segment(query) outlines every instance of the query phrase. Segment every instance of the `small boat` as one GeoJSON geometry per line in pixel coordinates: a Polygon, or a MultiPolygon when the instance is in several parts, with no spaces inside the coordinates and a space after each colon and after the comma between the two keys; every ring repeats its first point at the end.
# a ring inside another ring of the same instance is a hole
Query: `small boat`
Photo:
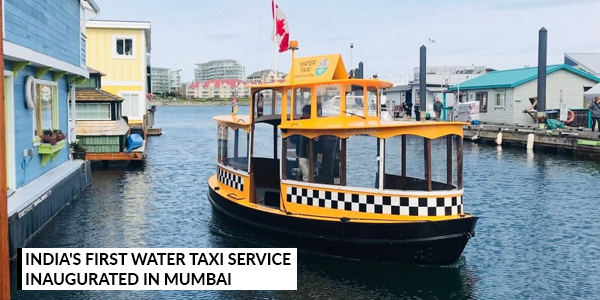
{"type": "Polygon", "coordinates": [[[218,131],[216,172],[208,180],[208,198],[216,215],[238,224],[242,228],[277,239],[291,246],[324,254],[354,259],[433,265],[454,264],[460,257],[469,240],[474,236],[477,217],[465,212],[463,203],[462,148],[464,122],[400,121],[381,120],[381,90],[391,87],[393,83],[375,79],[352,79],[348,77],[340,54],[294,58],[298,41],[291,41],[292,65],[285,82],[251,85],[250,115],[234,114],[215,116],[218,131]],[[446,170],[443,182],[432,180],[432,145],[444,148],[446,170]],[[349,145],[366,149],[377,149],[377,155],[369,160],[355,162],[352,170],[348,167],[354,158],[350,156],[349,145]],[[262,91],[269,91],[273,98],[264,100],[264,110],[257,111],[256,106],[262,91]],[[411,160],[406,160],[410,147],[408,141],[419,144],[420,150],[411,149],[411,160]],[[425,169],[421,176],[412,176],[411,167],[425,169]],[[387,156],[386,151],[393,142],[401,142],[387,156]],[[357,176],[361,182],[374,182],[366,186],[355,185],[357,176]],[[423,159],[417,166],[412,162],[415,156],[423,159]],[[337,97],[338,102],[323,103],[337,97]],[[375,100],[375,106],[369,100],[372,96],[375,100]],[[373,144],[364,143],[372,138],[373,144]]]}
{"type": "Polygon", "coordinates": [[[142,147],[144,144],[144,140],[140,134],[130,134],[127,139],[127,146],[126,153],[128,154],[134,149],[136,149],[142,147]]]}

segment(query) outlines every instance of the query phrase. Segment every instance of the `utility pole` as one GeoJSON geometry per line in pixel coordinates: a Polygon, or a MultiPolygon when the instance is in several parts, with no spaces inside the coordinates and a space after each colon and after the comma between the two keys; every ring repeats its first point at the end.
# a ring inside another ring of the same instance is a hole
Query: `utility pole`
{"type": "MultiPolygon", "coordinates": [[[[6,166],[7,162],[6,151],[6,112],[4,79],[0,81],[0,169],[0,299],[10,299],[10,276],[9,253],[8,213],[7,208],[7,170],[6,166]]],[[[0,43],[0,70],[4,70],[4,62],[3,43],[0,43]]],[[[0,20],[3,20],[4,9],[3,5],[4,1],[0,1],[0,20]]],[[[4,30],[2,21],[0,23],[0,41],[4,41],[3,32],[4,30]]]]}

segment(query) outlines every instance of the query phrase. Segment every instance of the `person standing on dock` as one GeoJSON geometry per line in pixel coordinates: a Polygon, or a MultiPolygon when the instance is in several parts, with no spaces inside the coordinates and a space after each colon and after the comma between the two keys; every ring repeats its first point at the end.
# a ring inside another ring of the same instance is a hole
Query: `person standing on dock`
{"type": "Polygon", "coordinates": [[[402,106],[403,112],[404,110],[404,116],[406,120],[410,120],[411,112],[411,106],[407,101],[403,101],[402,106]]]}
{"type": "Polygon", "coordinates": [[[414,106],[414,110],[415,116],[416,121],[420,121],[421,117],[420,112],[420,102],[421,101],[417,100],[414,106]]]}
{"type": "Polygon", "coordinates": [[[591,128],[593,132],[597,123],[598,125],[598,130],[600,133],[600,96],[596,96],[588,108],[590,110],[591,114],[591,128]]]}
{"type": "Polygon", "coordinates": [[[434,103],[433,108],[436,115],[436,122],[438,122],[441,120],[442,116],[443,103],[441,101],[439,97],[436,97],[436,101],[434,103]]]}

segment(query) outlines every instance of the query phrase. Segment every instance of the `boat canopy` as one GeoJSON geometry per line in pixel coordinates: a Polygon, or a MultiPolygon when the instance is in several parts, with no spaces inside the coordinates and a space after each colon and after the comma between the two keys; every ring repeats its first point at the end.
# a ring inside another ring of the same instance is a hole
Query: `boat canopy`
{"type": "Polygon", "coordinates": [[[232,130],[242,129],[247,132],[250,130],[250,115],[219,115],[212,118],[219,124],[217,125],[228,127],[234,129],[232,130]]]}
{"type": "Polygon", "coordinates": [[[336,136],[340,138],[346,138],[357,135],[367,135],[385,139],[390,137],[402,135],[413,135],[431,139],[436,139],[444,136],[451,135],[463,136],[463,125],[467,125],[470,123],[462,122],[433,122],[429,123],[425,126],[419,122],[409,122],[387,121],[371,120],[361,119],[357,117],[349,118],[340,117],[342,118],[331,118],[312,120],[313,119],[300,120],[280,126],[283,137],[288,137],[294,135],[301,135],[312,138],[322,135],[327,135],[336,136]]]}

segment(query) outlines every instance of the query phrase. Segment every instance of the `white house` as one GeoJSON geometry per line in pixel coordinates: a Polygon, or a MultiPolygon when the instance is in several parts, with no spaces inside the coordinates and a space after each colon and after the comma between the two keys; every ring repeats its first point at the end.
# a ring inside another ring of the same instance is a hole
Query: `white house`
{"type": "MultiPolygon", "coordinates": [[[[480,121],[487,122],[505,122],[511,124],[531,124],[535,123],[531,116],[523,111],[530,110],[532,104],[529,99],[537,96],[537,87],[538,67],[530,67],[492,72],[464,82],[460,84],[461,97],[465,97],[470,101],[479,101],[480,107],[480,121]]],[[[561,102],[566,103],[568,108],[574,109],[587,107],[583,92],[600,82],[600,78],[565,64],[547,66],[546,91],[546,110],[559,109],[561,102]]],[[[459,86],[451,86],[448,91],[457,92],[459,86]]]]}

